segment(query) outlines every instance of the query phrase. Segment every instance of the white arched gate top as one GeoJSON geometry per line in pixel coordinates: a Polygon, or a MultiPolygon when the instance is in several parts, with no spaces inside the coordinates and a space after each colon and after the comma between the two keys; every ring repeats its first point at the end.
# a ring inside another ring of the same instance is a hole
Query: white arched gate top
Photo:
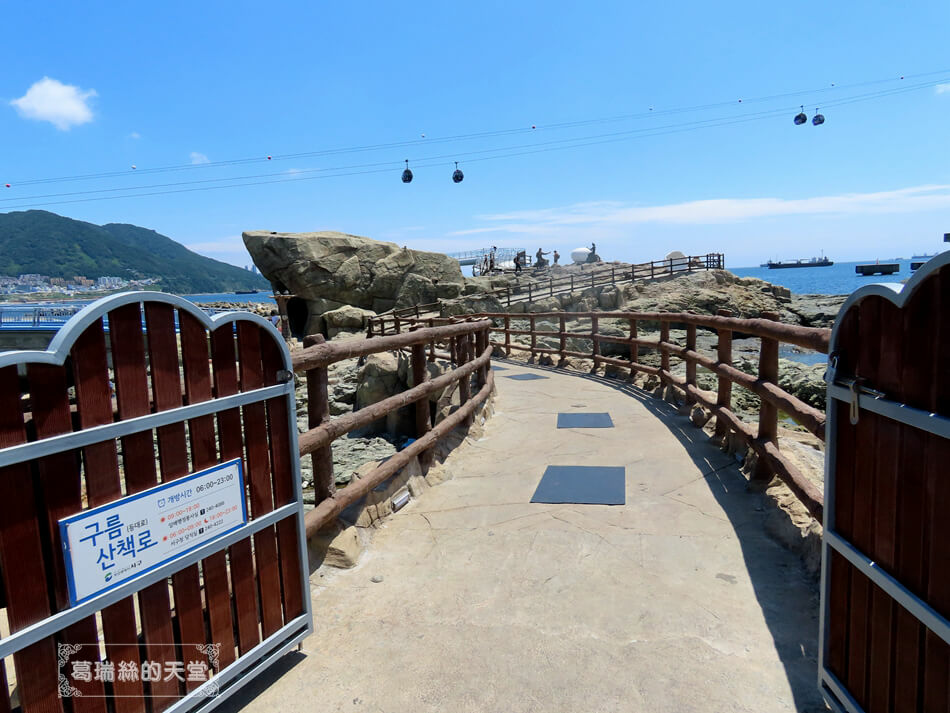
{"type": "Polygon", "coordinates": [[[927,262],[905,285],[870,285],[854,292],[841,308],[831,339],[831,362],[828,372],[826,477],[824,521],[819,686],[833,708],[858,713],[947,710],[950,703],[950,394],[950,252],[927,262]]]}
{"type": "Polygon", "coordinates": [[[0,353],[0,573],[9,633],[0,642],[0,712],[20,706],[23,711],[149,711],[209,709],[312,631],[291,361],[285,343],[270,322],[250,313],[232,312],[210,318],[189,301],[170,295],[147,292],[116,295],[94,302],[70,319],[45,351],[0,353]]]}

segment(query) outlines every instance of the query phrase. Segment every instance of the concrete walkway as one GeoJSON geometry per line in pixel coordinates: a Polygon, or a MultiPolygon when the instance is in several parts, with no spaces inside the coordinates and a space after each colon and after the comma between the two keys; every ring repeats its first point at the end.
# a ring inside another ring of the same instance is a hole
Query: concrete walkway
{"type": "Polygon", "coordinates": [[[296,711],[497,711],[501,712],[684,711],[825,711],[816,689],[817,587],[803,576],[797,558],[764,534],[762,496],[748,492],[733,459],[707,444],[705,434],[662,403],[622,384],[496,361],[507,369],[496,373],[496,412],[481,440],[462,447],[446,463],[454,478],[432,489],[386,522],[357,569],[312,578],[316,633],[304,643],[303,654],[290,654],[224,706],[249,713],[296,711]],[[626,506],[529,504],[530,498],[547,465],[625,465],[626,506]],[[614,429],[556,430],[557,411],[609,411],[614,429]],[[546,375],[547,380],[515,381],[504,376],[531,371],[546,375]]]}

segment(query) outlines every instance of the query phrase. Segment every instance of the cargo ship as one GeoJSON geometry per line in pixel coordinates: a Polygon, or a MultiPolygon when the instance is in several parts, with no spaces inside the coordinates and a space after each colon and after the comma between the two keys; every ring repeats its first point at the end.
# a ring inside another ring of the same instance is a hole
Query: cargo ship
{"type": "Polygon", "coordinates": [[[766,263],[761,265],[770,269],[796,268],[817,267],[823,267],[832,266],[834,262],[823,256],[804,259],[804,258],[791,261],[774,261],[770,260],[766,263]]]}

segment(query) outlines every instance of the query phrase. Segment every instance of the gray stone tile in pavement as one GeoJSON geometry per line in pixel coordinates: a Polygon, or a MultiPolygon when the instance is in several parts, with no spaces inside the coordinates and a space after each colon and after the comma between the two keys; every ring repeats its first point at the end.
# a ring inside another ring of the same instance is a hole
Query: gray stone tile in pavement
{"type": "Polygon", "coordinates": [[[707,444],[705,435],[664,404],[627,388],[545,369],[546,384],[498,379],[495,413],[480,441],[465,444],[443,465],[453,476],[384,522],[357,568],[311,578],[316,629],[299,654],[289,654],[223,707],[252,713],[280,713],[305,707],[323,711],[506,711],[772,712],[825,710],[817,690],[817,587],[802,571],[796,556],[765,535],[759,494],[749,493],[732,459],[707,444]],[[531,497],[547,464],[625,466],[625,506],[530,504],[531,497]],[[577,404],[614,415],[614,429],[557,430],[551,415],[577,404]]]}

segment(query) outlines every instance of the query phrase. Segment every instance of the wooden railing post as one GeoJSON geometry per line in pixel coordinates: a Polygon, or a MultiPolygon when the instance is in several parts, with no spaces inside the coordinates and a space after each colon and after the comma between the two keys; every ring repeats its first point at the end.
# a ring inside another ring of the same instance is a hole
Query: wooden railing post
{"type": "MultiPolygon", "coordinates": [[[[427,368],[426,347],[425,343],[412,344],[411,351],[411,363],[414,387],[427,381],[427,368]]],[[[424,398],[414,403],[415,417],[415,435],[417,439],[422,437],[430,430],[430,415],[429,398],[424,398]]],[[[411,331],[418,329],[418,325],[413,327],[411,331]]]]}
{"type": "Polygon", "coordinates": [[[554,277],[550,278],[549,287],[549,296],[553,296],[554,293],[553,288],[553,278],[554,277]]]}
{"type": "Polygon", "coordinates": [[[557,366],[563,368],[566,363],[566,356],[565,352],[566,350],[566,316],[562,313],[559,317],[559,361],[557,366]]]}
{"type": "Polygon", "coordinates": [[[574,275],[571,275],[570,278],[570,289],[572,293],[574,290],[574,275]]]}
{"type": "Polygon", "coordinates": [[[398,315],[394,314],[394,326],[395,334],[401,333],[401,321],[398,315]]]}
{"type": "Polygon", "coordinates": [[[616,280],[615,275],[615,268],[611,267],[611,285],[615,284],[616,280]]]}
{"type": "MultiPolygon", "coordinates": [[[[697,329],[695,324],[686,324],[686,349],[690,351],[696,351],[696,345],[697,329]]],[[[696,361],[686,358],[686,384],[696,387],[696,378],[697,370],[696,361]]],[[[692,404],[694,400],[687,390],[686,395],[686,401],[687,405],[692,404]]]]}
{"type": "MultiPolygon", "coordinates": [[[[312,429],[320,425],[329,418],[328,377],[327,367],[318,367],[306,371],[308,418],[308,428],[312,429]]],[[[315,505],[333,495],[336,490],[333,468],[332,445],[328,445],[314,451],[311,456],[315,505]]],[[[306,336],[303,342],[305,348],[326,342],[322,334],[306,336]]]]}
{"type": "Polygon", "coordinates": [[[533,301],[532,286],[531,282],[529,280],[528,286],[528,290],[529,302],[533,301]]]}
{"type": "Polygon", "coordinates": [[[652,260],[650,263],[650,278],[654,280],[655,275],[654,270],[654,263],[652,260]]]}
{"type": "MultiPolygon", "coordinates": [[[[732,330],[719,328],[717,332],[718,336],[717,359],[719,364],[732,366],[732,330]]],[[[720,374],[718,377],[717,406],[727,409],[731,411],[731,402],[732,382],[720,374]]],[[[717,416],[715,434],[715,438],[725,438],[729,430],[725,421],[717,416]]],[[[729,317],[733,316],[731,311],[726,309],[719,309],[716,313],[720,316],[729,317]]]]}
{"type": "MultiPolygon", "coordinates": [[[[775,339],[762,337],[761,341],[758,374],[759,381],[776,384],[778,380],[778,366],[779,342],[775,339]]],[[[771,442],[777,445],[778,413],[776,407],[762,398],[760,405],[758,431],[758,440],[764,442],[771,442]]],[[[772,473],[764,458],[758,458],[753,476],[753,480],[766,481],[771,479],[772,473]]],[[[760,315],[764,319],[778,321],[781,317],[775,312],[765,312],[760,315]]]]}
{"type": "MultiPolygon", "coordinates": [[[[456,343],[456,347],[458,358],[457,365],[461,366],[469,361],[469,357],[468,350],[469,342],[467,333],[459,336],[456,343]]],[[[459,385],[460,405],[464,405],[470,398],[470,377],[459,379],[459,385]]]]}
{"type": "MultiPolygon", "coordinates": [[[[475,337],[476,341],[476,357],[480,357],[489,346],[490,338],[490,334],[489,327],[476,333],[475,337]]],[[[490,361],[478,369],[478,382],[479,388],[483,387],[488,381],[488,372],[490,368],[490,361]]]]}
{"type": "MultiPolygon", "coordinates": [[[[661,363],[661,383],[667,384],[667,375],[670,371],[670,355],[668,350],[664,348],[661,343],[660,349],[661,363]]],[[[660,326],[660,343],[669,342],[670,334],[670,328],[669,323],[665,321],[661,321],[660,326]]]]}
{"type": "Polygon", "coordinates": [[[373,338],[374,334],[374,318],[369,318],[367,321],[367,338],[373,338]]]}
{"type": "Polygon", "coordinates": [[[596,271],[592,270],[591,275],[591,287],[593,288],[595,285],[595,272],[596,271]]]}
{"type": "MultiPolygon", "coordinates": [[[[631,342],[629,349],[629,357],[631,364],[629,377],[631,381],[636,376],[636,369],[633,365],[638,364],[638,344],[631,342]]],[[[638,329],[637,320],[633,318],[629,318],[629,338],[635,341],[638,337],[638,329]]]]}
{"type": "Polygon", "coordinates": [[[533,316],[529,316],[529,326],[531,343],[530,348],[530,363],[534,363],[536,356],[536,345],[535,322],[536,318],[533,316]]]}
{"type": "Polygon", "coordinates": [[[599,317],[595,315],[591,317],[592,354],[593,364],[591,373],[596,373],[600,365],[599,357],[600,353],[600,344],[598,332],[599,330],[599,317]]]}
{"type": "Polygon", "coordinates": [[[458,342],[456,337],[450,337],[449,342],[449,347],[450,359],[453,365],[459,365],[459,355],[458,342]]]}
{"type": "MultiPolygon", "coordinates": [[[[287,309],[287,303],[290,299],[289,296],[283,295],[281,296],[275,296],[278,307],[278,312],[280,319],[280,331],[285,340],[290,339],[291,335],[289,325],[289,321],[287,309]]],[[[34,321],[36,318],[36,314],[34,314],[34,321]]]]}
{"type": "Polygon", "coordinates": [[[507,305],[510,309],[511,303],[511,291],[510,286],[506,286],[507,304],[507,305]]]}
{"type": "MultiPolygon", "coordinates": [[[[434,338],[430,343],[429,349],[429,353],[428,362],[436,362],[435,343],[434,338]]],[[[435,320],[431,318],[427,321],[427,325],[430,329],[434,327],[435,320]]]]}
{"type": "Polygon", "coordinates": [[[511,346],[510,323],[510,316],[506,315],[504,318],[505,349],[505,356],[510,358],[511,352],[511,346]]]}

